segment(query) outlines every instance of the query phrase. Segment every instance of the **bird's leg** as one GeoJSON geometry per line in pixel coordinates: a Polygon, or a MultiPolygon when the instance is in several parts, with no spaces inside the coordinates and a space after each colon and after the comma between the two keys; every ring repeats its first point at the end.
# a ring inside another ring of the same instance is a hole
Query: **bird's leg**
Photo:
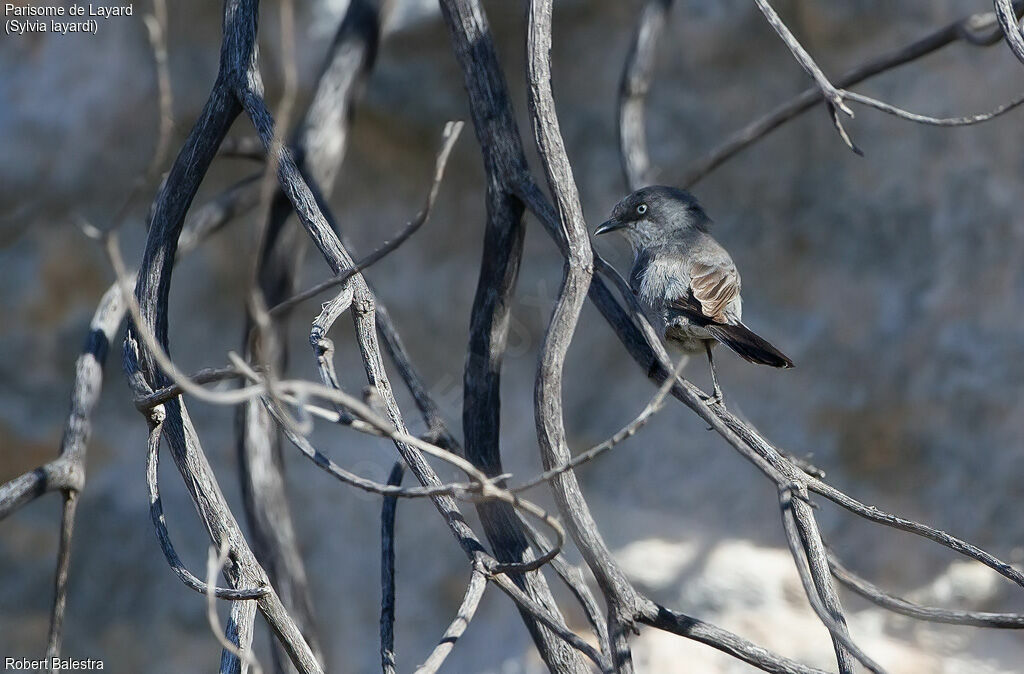
{"type": "Polygon", "coordinates": [[[713,386],[713,395],[705,401],[709,404],[714,404],[721,405],[724,399],[722,391],[719,384],[713,359],[712,350],[712,344],[709,339],[704,342],[709,363],[713,386]]]}

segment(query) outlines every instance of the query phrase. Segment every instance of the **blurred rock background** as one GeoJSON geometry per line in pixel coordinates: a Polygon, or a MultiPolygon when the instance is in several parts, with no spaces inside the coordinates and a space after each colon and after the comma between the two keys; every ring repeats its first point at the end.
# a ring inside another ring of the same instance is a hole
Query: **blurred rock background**
{"type": "MultiPolygon", "coordinates": [[[[1024,226],[1019,207],[1024,165],[1020,111],[981,126],[951,130],[916,126],[859,107],[847,127],[867,155],[862,159],[845,150],[822,109],[813,110],[725,165],[695,188],[744,275],[745,318],[799,363],[791,372],[754,368],[726,355],[718,360],[728,402],[783,448],[813,458],[835,484],[861,499],[948,530],[1018,563],[1024,558],[1024,401],[1018,393],[1024,378],[1024,226]]],[[[106,225],[149,160],[155,140],[157,93],[141,16],[149,7],[136,2],[134,19],[112,19],[94,36],[5,36],[0,43],[0,459],[2,481],[53,457],[62,432],[73,365],[96,302],[112,278],[100,252],[73,224],[77,214],[106,225]]],[[[688,410],[672,404],[640,435],[579,472],[605,536],[640,585],[663,601],[807,663],[829,668],[832,645],[804,601],[784,543],[772,487],[688,410]]],[[[143,477],[144,423],[132,407],[114,350],[89,449],[89,473],[75,537],[64,654],[105,659],[108,671],[182,672],[209,668],[220,650],[206,625],[202,598],[183,588],[166,566],[150,527],[143,477]]],[[[461,76],[433,2],[401,0],[356,121],[332,206],[347,233],[364,252],[389,237],[420,207],[443,122],[468,117],[461,76]]],[[[648,109],[652,155],[666,183],[727,134],[807,86],[809,80],[747,0],[678,0],[666,35],[648,109]]],[[[416,237],[368,272],[449,419],[459,428],[461,372],[483,228],[483,189],[478,148],[469,129],[456,148],[433,220],[416,237]]],[[[338,485],[304,460],[288,455],[288,477],[330,671],[374,671],[377,667],[379,501],[338,485]]],[[[589,222],[598,222],[623,193],[614,127],[618,80],[639,1],[565,0],[555,4],[554,84],[561,123],[589,222]]],[[[851,567],[895,591],[947,606],[1022,610],[1020,589],[932,544],[866,524],[825,505],[819,513],[826,536],[851,567]]],[[[185,371],[221,364],[238,343],[257,223],[251,217],[233,224],[177,267],[172,294],[171,349],[185,371]]],[[[777,9],[831,75],[991,3],[974,0],[917,2],[778,0],[777,9]]],[[[397,657],[402,671],[421,663],[453,614],[469,574],[463,557],[429,503],[399,504],[397,657]]],[[[0,523],[0,655],[39,658],[44,650],[61,499],[51,494],[0,523]]],[[[1024,71],[1002,43],[989,49],[955,45],[856,88],[913,111],[940,116],[984,112],[1021,91],[1024,71]]],[[[1017,633],[922,626],[846,597],[854,637],[893,672],[1019,672],[1024,643],[1017,633]]],[[[506,468],[524,476],[539,467],[532,421],[532,383],[538,348],[561,272],[561,258],[547,236],[531,220],[502,386],[506,468]]],[[[566,413],[572,448],[583,449],[629,421],[654,391],[595,311],[587,306],[567,362],[566,413]]],[[[216,72],[220,19],[217,3],[177,0],[168,9],[177,148],[195,118],[216,72]]],[[[446,671],[511,673],[541,671],[518,615],[506,597],[489,591],[446,671]]],[[[643,672],[743,672],[749,667],[679,638],[646,631],[634,650],[643,672]]],[[[230,410],[194,404],[190,408],[222,486],[241,518],[230,410]]],[[[521,2],[485,2],[526,137],[521,2]]],[[[299,6],[301,94],[306,97],[346,0],[299,6]]],[[[369,477],[384,480],[395,454],[389,444],[321,427],[314,440],[336,460],[369,477]]],[[[164,467],[162,486],[172,537],[193,570],[205,561],[206,540],[175,470],[164,467]]],[[[276,2],[263,4],[261,55],[270,103],[279,100],[281,59],[276,2]]],[[[364,381],[346,320],[333,331],[343,384],[357,391],[364,381]]],[[[294,316],[293,374],[316,378],[305,337],[316,303],[294,316]]],[[[140,257],[149,193],[134,205],[122,236],[129,261],[140,257]]],[[[219,159],[196,201],[201,203],[254,167],[219,159]]],[[[631,262],[618,242],[597,244],[623,270],[631,262]]],[[[306,282],[325,279],[328,268],[311,254],[306,282]]],[[[708,379],[702,363],[688,373],[700,385],[708,379]]],[[[266,658],[266,633],[257,633],[258,651],[266,658]]],[[[240,118],[235,133],[252,131],[240,118]]]]}

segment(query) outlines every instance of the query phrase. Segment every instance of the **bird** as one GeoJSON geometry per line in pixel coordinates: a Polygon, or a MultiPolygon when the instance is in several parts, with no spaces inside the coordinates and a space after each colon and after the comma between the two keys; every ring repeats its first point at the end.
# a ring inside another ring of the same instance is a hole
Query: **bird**
{"type": "Polygon", "coordinates": [[[616,204],[609,219],[596,228],[595,236],[619,231],[630,245],[635,256],[628,282],[648,318],[669,345],[687,355],[707,353],[714,391],[706,401],[710,404],[724,404],[711,348],[720,342],[748,362],[780,368],[792,368],[794,361],[742,323],[741,277],[729,253],[709,233],[712,222],[695,197],[685,190],[659,185],[644,187],[628,195],[616,204]]]}

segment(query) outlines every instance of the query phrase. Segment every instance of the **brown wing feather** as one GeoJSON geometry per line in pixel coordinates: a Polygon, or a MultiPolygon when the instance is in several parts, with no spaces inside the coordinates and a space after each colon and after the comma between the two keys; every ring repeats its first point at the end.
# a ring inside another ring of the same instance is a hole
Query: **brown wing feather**
{"type": "Polygon", "coordinates": [[[705,328],[714,339],[724,344],[747,361],[782,368],[793,368],[793,362],[775,347],[737,321],[729,322],[725,312],[730,303],[740,293],[740,279],[734,264],[709,265],[702,263],[692,263],[689,269],[691,277],[690,292],[685,296],[677,297],[667,302],[668,308],[678,312],[695,324],[705,328]]]}
{"type": "Polygon", "coordinates": [[[699,304],[703,315],[718,323],[726,323],[725,311],[729,304],[740,292],[740,278],[734,265],[709,265],[696,262],[691,265],[690,270],[691,279],[690,286],[693,296],[699,304]]]}

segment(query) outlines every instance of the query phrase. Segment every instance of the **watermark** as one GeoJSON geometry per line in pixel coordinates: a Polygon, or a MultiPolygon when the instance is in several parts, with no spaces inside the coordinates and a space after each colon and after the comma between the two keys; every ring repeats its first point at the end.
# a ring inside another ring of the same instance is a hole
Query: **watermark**
{"type": "Polygon", "coordinates": [[[102,5],[90,3],[51,4],[33,5],[4,2],[4,30],[7,35],[23,35],[45,33],[65,35],[75,33],[86,33],[97,35],[102,25],[115,17],[133,16],[133,5],[102,5]]]}
{"type": "Polygon", "coordinates": [[[104,662],[98,659],[88,658],[68,658],[56,657],[37,659],[5,657],[4,662],[6,671],[71,671],[104,670],[104,662]]]}

